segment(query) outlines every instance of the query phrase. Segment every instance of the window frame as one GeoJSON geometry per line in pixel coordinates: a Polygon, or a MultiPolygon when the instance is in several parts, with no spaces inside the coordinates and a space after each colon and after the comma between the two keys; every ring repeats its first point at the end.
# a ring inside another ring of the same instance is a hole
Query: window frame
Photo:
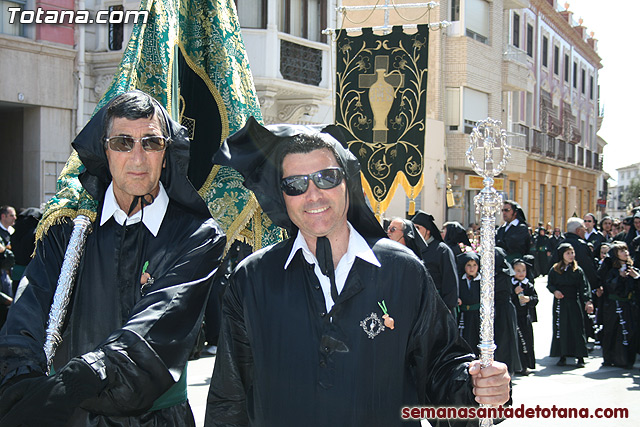
{"type": "Polygon", "coordinates": [[[514,11],[513,15],[512,24],[512,45],[518,48],[520,47],[520,15],[514,11]]]}

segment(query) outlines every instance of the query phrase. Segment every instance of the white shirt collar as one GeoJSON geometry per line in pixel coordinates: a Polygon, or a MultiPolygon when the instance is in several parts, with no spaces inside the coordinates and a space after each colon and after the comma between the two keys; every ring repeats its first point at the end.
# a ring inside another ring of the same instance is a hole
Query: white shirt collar
{"type": "MultiPolygon", "coordinates": [[[[352,227],[350,223],[347,223],[350,231],[349,240],[347,251],[340,261],[341,264],[343,259],[351,259],[351,264],[356,256],[367,262],[381,268],[381,264],[363,237],[352,227]]],[[[302,234],[298,231],[296,238],[288,258],[284,266],[285,271],[287,269],[291,261],[298,250],[302,249],[304,255],[308,262],[317,264],[317,259],[311,252],[302,234]]]]}
{"type": "Polygon", "coordinates": [[[15,232],[15,229],[11,226],[10,226],[7,228],[5,228],[0,222],[0,228],[1,228],[6,231],[11,235],[15,232]]]}
{"type": "Polygon", "coordinates": [[[507,227],[512,226],[517,226],[519,223],[519,219],[517,218],[512,221],[508,223],[507,222],[507,227]]]}
{"type": "Polygon", "coordinates": [[[515,284],[520,284],[520,283],[524,284],[528,284],[529,282],[528,278],[525,277],[522,281],[517,280],[515,277],[516,276],[512,276],[512,283],[515,284]]]}
{"type": "MultiPolygon", "coordinates": [[[[356,257],[378,267],[382,267],[380,263],[364,238],[347,222],[349,229],[349,239],[347,251],[340,260],[335,270],[335,281],[338,294],[342,292],[348,276],[356,257]]],[[[283,268],[286,270],[298,250],[302,250],[305,260],[310,264],[314,264],[314,272],[322,289],[327,313],[330,312],[334,304],[331,294],[331,288],[330,279],[321,272],[318,261],[309,249],[305,239],[300,232],[298,232],[291,251],[283,268]]]]}
{"type": "Polygon", "coordinates": [[[479,272],[475,278],[473,278],[469,277],[466,273],[463,275],[463,279],[471,281],[475,281],[483,279],[482,278],[479,272]]]}
{"type": "Polygon", "coordinates": [[[113,182],[111,182],[105,194],[100,223],[101,226],[113,216],[116,222],[121,225],[125,224],[130,225],[140,222],[141,218],[147,229],[156,237],[168,207],[169,200],[168,196],[161,182],[159,182],[159,192],[153,203],[144,207],[144,215],[142,215],[142,209],[130,217],[121,209],[116,200],[113,190],[113,182]]]}

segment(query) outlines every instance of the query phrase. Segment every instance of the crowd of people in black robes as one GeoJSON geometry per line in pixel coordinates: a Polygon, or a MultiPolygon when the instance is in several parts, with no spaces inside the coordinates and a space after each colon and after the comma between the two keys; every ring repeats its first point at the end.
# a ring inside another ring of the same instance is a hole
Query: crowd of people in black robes
{"type": "MultiPolygon", "coordinates": [[[[633,216],[618,220],[606,216],[599,221],[590,212],[582,218],[570,218],[565,234],[560,226],[539,224],[534,231],[530,229],[531,239],[528,254],[524,248],[516,254],[508,252],[509,246],[496,242],[494,282],[495,286],[494,340],[497,346],[494,358],[507,364],[511,373],[527,375],[536,367],[534,344],[533,323],[537,321],[538,296],[535,286],[535,277],[547,276],[547,290],[554,294],[552,317],[553,333],[549,356],[558,358],[557,365],[574,364],[582,368],[591,350],[602,347],[603,365],[631,368],[640,349],[640,332],[638,328],[640,315],[640,212],[635,212],[633,216]]],[[[479,244],[479,229],[473,224],[466,230],[460,223],[453,221],[444,224],[441,232],[444,241],[456,258],[459,285],[458,306],[451,311],[457,317],[459,333],[479,356],[480,330],[480,313],[481,259],[477,251],[479,244]]],[[[526,222],[522,209],[514,201],[502,211],[514,209],[513,218],[519,218],[519,232],[526,222]]],[[[500,234],[506,241],[510,233],[503,229],[500,234]]]]}

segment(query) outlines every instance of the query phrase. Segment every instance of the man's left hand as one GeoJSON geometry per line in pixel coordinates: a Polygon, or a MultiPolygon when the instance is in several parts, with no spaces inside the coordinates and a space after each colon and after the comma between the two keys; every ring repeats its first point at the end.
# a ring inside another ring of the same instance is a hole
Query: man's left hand
{"type": "Polygon", "coordinates": [[[509,401],[510,397],[510,382],[511,378],[506,364],[495,361],[490,365],[485,368],[481,368],[481,363],[478,359],[470,363],[469,368],[469,373],[472,377],[474,387],[473,392],[478,403],[496,406],[502,405],[509,401]]]}

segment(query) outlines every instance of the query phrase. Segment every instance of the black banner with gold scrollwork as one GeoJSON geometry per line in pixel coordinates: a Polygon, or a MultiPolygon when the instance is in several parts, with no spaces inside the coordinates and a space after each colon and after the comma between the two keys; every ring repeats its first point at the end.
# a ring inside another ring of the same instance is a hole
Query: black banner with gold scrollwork
{"type": "Polygon", "coordinates": [[[348,146],[361,162],[363,177],[363,187],[377,216],[386,210],[398,186],[402,185],[410,199],[414,199],[423,187],[428,49],[429,26],[419,25],[416,34],[404,33],[401,26],[393,27],[392,32],[386,35],[375,35],[370,27],[363,29],[362,35],[350,36],[343,30],[338,32],[337,45],[336,124],[344,128],[349,138],[348,146]]]}

